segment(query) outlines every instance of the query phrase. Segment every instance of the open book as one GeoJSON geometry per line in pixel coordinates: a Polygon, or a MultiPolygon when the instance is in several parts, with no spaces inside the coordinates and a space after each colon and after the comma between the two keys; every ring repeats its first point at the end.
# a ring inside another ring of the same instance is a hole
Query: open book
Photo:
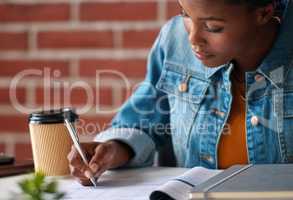
{"type": "Polygon", "coordinates": [[[189,199],[189,194],[192,188],[206,181],[212,177],[220,173],[223,170],[215,170],[209,169],[202,167],[194,167],[183,174],[179,176],[172,179],[171,179],[151,193],[150,198],[150,200],[185,200],[189,199]]]}

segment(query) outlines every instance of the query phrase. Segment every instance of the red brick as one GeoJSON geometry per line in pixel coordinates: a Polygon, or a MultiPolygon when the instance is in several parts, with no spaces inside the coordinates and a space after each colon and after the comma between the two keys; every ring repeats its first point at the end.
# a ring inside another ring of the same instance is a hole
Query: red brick
{"type": "Polygon", "coordinates": [[[52,75],[55,70],[61,71],[60,72],[61,77],[63,77],[69,76],[69,62],[67,61],[62,61],[42,60],[0,60],[0,77],[11,77],[24,70],[32,69],[41,70],[44,72],[44,67],[46,67],[50,68],[51,72],[52,75]]]}
{"type": "Polygon", "coordinates": [[[19,144],[15,144],[15,159],[18,160],[27,160],[32,159],[32,148],[30,143],[17,143],[19,144]]]}
{"type": "Polygon", "coordinates": [[[3,115],[4,114],[0,115],[1,126],[0,127],[0,133],[3,132],[7,131],[14,132],[27,132],[28,134],[28,116],[23,116],[25,115],[20,116],[20,115],[11,116],[3,115]]]}
{"type": "Polygon", "coordinates": [[[79,90],[76,89],[71,92],[77,96],[70,95],[65,97],[64,88],[60,88],[56,89],[52,88],[37,88],[36,90],[36,94],[35,98],[36,100],[36,104],[39,106],[49,106],[52,108],[69,107],[74,105],[72,104],[79,105],[83,104],[87,101],[83,100],[85,99],[83,92],[79,88],[79,90]]]}
{"type": "Polygon", "coordinates": [[[126,21],[149,20],[157,20],[157,2],[118,2],[120,3],[114,2],[98,2],[96,3],[82,3],[80,7],[80,19],[83,20],[88,21],[103,20],[107,21],[111,20],[122,21],[126,21]]]}
{"type": "Polygon", "coordinates": [[[64,4],[58,3],[60,4],[17,4],[7,3],[9,4],[0,5],[0,22],[9,22],[7,23],[16,22],[33,22],[37,21],[38,22],[61,21],[69,20],[70,18],[70,7],[68,4],[64,4]]]}
{"type": "MultiPolygon", "coordinates": [[[[96,77],[96,73],[98,73],[100,69],[101,70],[114,70],[114,72],[119,72],[123,74],[124,76],[128,77],[137,78],[141,78],[145,76],[146,70],[146,60],[142,59],[126,60],[111,60],[85,59],[80,61],[79,66],[79,72],[80,76],[91,77],[96,77]]],[[[120,79],[122,78],[117,76],[119,75],[113,74],[112,76],[120,79]]],[[[111,77],[110,72],[109,75],[111,77]]]]}
{"type": "Polygon", "coordinates": [[[95,117],[80,117],[80,120],[77,122],[76,127],[77,131],[79,134],[80,135],[87,135],[92,136],[104,130],[109,127],[111,120],[113,117],[113,115],[109,116],[102,116],[98,115],[95,117]]]}
{"type": "Polygon", "coordinates": [[[102,88],[98,89],[99,92],[97,94],[99,98],[99,103],[98,107],[99,105],[101,106],[105,105],[109,106],[113,105],[113,90],[110,88],[102,88]]]}
{"type": "Polygon", "coordinates": [[[53,108],[59,107],[63,107],[64,105],[64,90],[61,88],[57,90],[53,91],[55,90],[52,88],[36,88],[36,92],[35,99],[37,105],[40,106],[49,106],[49,105],[53,108]],[[49,99],[49,102],[47,102],[48,101],[49,99]],[[46,99],[46,102],[45,101],[46,99]]]}
{"type": "Polygon", "coordinates": [[[167,19],[168,19],[179,14],[180,14],[181,10],[179,3],[176,1],[172,2],[168,2],[167,5],[167,19]]]}
{"type": "Polygon", "coordinates": [[[123,35],[123,47],[126,48],[150,48],[154,42],[159,31],[160,30],[145,30],[141,31],[132,31],[124,32],[123,35]]]}
{"type": "Polygon", "coordinates": [[[92,87],[90,90],[87,88],[72,88],[72,90],[70,91],[68,91],[70,98],[70,103],[73,105],[81,105],[85,106],[88,102],[91,102],[90,106],[91,104],[92,106],[95,102],[95,92],[92,87]],[[93,96],[90,95],[92,94],[93,96]]]}
{"type": "Polygon", "coordinates": [[[127,88],[123,88],[122,91],[122,95],[121,102],[119,102],[119,105],[122,106],[122,104],[126,102],[133,93],[134,92],[132,88],[128,88],[127,90],[127,88]]]}
{"type": "Polygon", "coordinates": [[[3,152],[5,152],[5,144],[4,143],[0,143],[0,153],[3,152]]]}
{"type": "Polygon", "coordinates": [[[74,48],[78,49],[83,48],[112,48],[113,46],[113,33],[110,31],[63,31],[65,32],[57,31],[51,31],[49,32],[40,32],[38,35],[38,47],[41,48],[54,48],[59,49],[74,48]]]}
{"type": "MultiPolygon", "coordinates": [[[[24,50],[28,49],[28,34],[24,32],[17,33],[13,32],[0,32],[0,51],[15,50],[24,50]]],[[[1,14],[1,10],[0,12],[1,14]]]]}
{"type": "MultiPolygon", "coordinates": [[[[57,90],[52,88],[50,88],[50,94],[49,92],[50,98],[50,105],[53,106],[59,106],[57,105],[64,106],[84,106],[89,102],[92,106],[95,102],[95,98],[96,96],[95,94],[95,90],[90,86],[89,85],[90,89],[88,92],[88,88],[74,87],[71,88],[69,84],[68,88],[63,87],[57,90]],[[91,98],[91,94],[93,95],[91,98]]],[[[48,93],[45,94],[45,89],[43,88],[37,88],[37,90],[36,101],[38,105],[47,105],[48,102],[45,102],[45,96],[47,97],[48,93]]]]}
{"type": "Polygon", "coordinates": [[[72,89],[72,90],[69,96],[70,96],[70,101],[71,105],[79,105],[86,106],[84,105],[88,102],[91,102],[91,104],[93,107],[93,109],[95,105],[100,104],[97,106],[103,106],[108,105],[106,106],[111,106],[113,101],[112,90],[111,88],[105,88],[101,87],[99,88],[92,88],[93,99],[88,99],[90,94],[91,93],[87,93],[86,89],[80,88],[76,88],[72,89]]]}
{"type": "MultiPolygon", "coordinates": [[[[85,88],[75,87],[77,88],[72,88],[70,92],[68,87],[67,93],[64,92],[64,88],[62,88],[54,93],[54,91],[52,87],[50,90],[50,102],[45,102],[45,90],[44,88],[37,88],[36,91],[36,101],[37,105],[46,105],[46,106],[50,105],[52,107],[64,107],[73,106],[79,108],[86,105],[88,102],[94,109],[95,105],[100,104],[97,106],[111,106],[113,101],[112,90],[111,88],[91,88],[92,96],[93,94],[93,99],[87,99],[90,98],[90,91],[87,92],[85,88]],[[99,99],[99,101],[97,101],[97,96],[99,99]]],[[[47,100],[49,96],[46,96],[47,100]]]]}
{"type": "MultiPolygon", "coordinates": [[[[0,104],[11,104],[10,96],[9,92],[10,92],[10,89],[8,88],[0,88],[0,104]]],[[[12,92],[16,94],[16,98],[18,102],[22,104],[25,103],[26,99],[26,93],[25,88],[16,88],[16,91],[11,91],[12,92]]]]}

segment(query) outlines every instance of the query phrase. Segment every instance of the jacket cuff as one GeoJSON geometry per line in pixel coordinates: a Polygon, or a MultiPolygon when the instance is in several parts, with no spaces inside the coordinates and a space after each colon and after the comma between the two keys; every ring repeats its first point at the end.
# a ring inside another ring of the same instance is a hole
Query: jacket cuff
{"type": "Polygon", "coordinates": [[[95,137],[94,141],[99,142],[106,142],[110,140],[117,140],[122,142],[128,145],[132,149],[134,153],[134,157],[125,165],[122,167],[139,167],[150,166],[154,163],[153,162],[155,151],[155,145],[152,139],[146,134],[138,129],[130,128],[111,128],[101,132],[95,137]]]}

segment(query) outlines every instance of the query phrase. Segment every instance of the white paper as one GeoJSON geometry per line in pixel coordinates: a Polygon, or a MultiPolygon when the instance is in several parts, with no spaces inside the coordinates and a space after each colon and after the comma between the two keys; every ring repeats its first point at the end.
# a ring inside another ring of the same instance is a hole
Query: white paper
{"type": "MultiPolygon", "coordinates": [[[[183,168],[149,167],[148,168],[126,169],[105,172],[99,180],[97,188],[91,187],[84,187],[71,177],[59,177],[58,179],[59,190],[66,193],[65,200],[96,200],[148,200],[151,193],[156,190],[159,190],[167,192],[175,197],[179,197],[178,200],[183,197],[183,200],[188,193],[190,186],[175,180],[176,177],[189,181],[193,184],[198,184],[202,182],[210,176],[217,172],[217,170],[209,170],[199,167],[191,169],[183,168]]],[[[19,193],[19,188],[16,183],[28,176],[23,174],[22,176],[10,177],[0,179],[0,200],[18,199],[15,194],[19,193]]],[[[56,180],[56,177],[52,178],[56,180]]]]}
{"type": "Polygon", "coordinates": [[[146,168],[122,170],[108,171],[98,180],[98,188],[90,187],[85,187],[79,184],[78,182],[71,179],[59,179],[59,186],[60,190],[66,193],[65,199],[74,199],[89,200],[93,199],[104,200],[148,200],[151,193],[153,191],[163,184],[175,177],[183,173],[189,169],[183,168],[168,168],[153,167],[149,168],[146,168]]]}

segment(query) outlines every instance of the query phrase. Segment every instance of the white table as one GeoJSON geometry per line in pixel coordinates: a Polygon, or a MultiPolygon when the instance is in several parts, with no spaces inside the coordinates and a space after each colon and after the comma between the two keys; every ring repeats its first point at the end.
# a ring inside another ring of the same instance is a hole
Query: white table
{"type": "MultiPolygon", "coordinates": [[[[59,186],[59,190],[66,193],[65,199],[75,199],[88,200],[92,199],[105,200],[147,200],[151,192],[169,180],[182,174],[189,169],[183,168],[153,167],[148,167],[146,168],[124,169],[108,171],[103,174],[99,179],[97,188],[91,187],[83,187],[71,177],[58,177],[59,186]]],[[[0,178],[0,200],[14,199],[12,192],[19,192],[17,182],[29,175],[22,175],[10,177],[0,178]]]]}

